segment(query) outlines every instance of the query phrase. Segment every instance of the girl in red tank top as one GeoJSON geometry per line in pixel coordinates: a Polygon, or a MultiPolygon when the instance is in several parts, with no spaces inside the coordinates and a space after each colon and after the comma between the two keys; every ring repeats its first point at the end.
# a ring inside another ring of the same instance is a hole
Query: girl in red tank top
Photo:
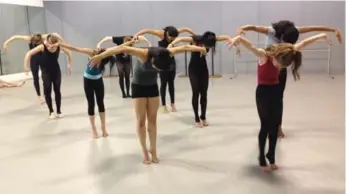
{"type": "Polygon", "coordinates": [[[325,34],[321,34],[308,38],[297,44],[281,43],[268,46],[265,49],[257,48],[247,40],[240,36],[235,37],[229,44],[231,46],[240,43],[259,57],[258,72],[257,71],[258,85],[256,89],[256,103],[261,125],[258,137],[259,147],[259,164],[265,172],[278,169],[278,168],[275,162],[275,153],[278,134],[278,130],[280,123],[280,99],[279,80],[279,73],[281,69],[291,66],[294,79],[296,80],[300,78],[298,71],[301,65],[302,59],[302,53],[299,51],[304,47],[314,42],[319,39],[326,39],[330,42],[329,37],[325,34]],[[267,153],[265,155],[265,145],[268,136],[269,142],[269,148],[267,153]],[[270,166],[267,165],[267,159],[270,163],[270,166]]]}

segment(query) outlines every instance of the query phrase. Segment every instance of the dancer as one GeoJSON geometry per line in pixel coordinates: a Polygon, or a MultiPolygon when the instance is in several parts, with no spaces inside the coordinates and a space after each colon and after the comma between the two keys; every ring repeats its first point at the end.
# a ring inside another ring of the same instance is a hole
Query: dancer
{"type": "MultiPolygon", "coordinates": [[[[197,127],[203,127],[209,125],[206,118],[207,104],[207,94],[209,82],[209,73],[207,64],[205,56],[201,57],[199,52],[191,52],[191,58],[189,64],[188,70],[192,91],[192,104],[194,112],[195,118],[195,122],[197,127]],[[200,96],[201,114],[199,117],[198,110],[198,104],[199,98],[200,96]]],[[[225,35],[220,36],[216,36],[213,32],[208,31],[201,35],[196,35],[189,37],[185,37],[177,38],[167,47],[170,48],[176,44],[180,42],[188,42],[194,45],[198,46],[202,45],[208,48],[207,51],[208,52],[210,48],[215,49],[216,41],[230,41],[231,39],[229,36],[225,35]]]]}
{"type": "MultiPolygon", "coordinates": [[[[123,53],[121,53],[116,55],[116,63],[118,71],[119,77],[119,83],[122,93],[123,98],[127,98],[131,97],[129,89],[130,89],[130,74],[132,66],[131,65],[131,56],[123,53]],[[125,94],[124,83],[124,82],[125,80],[126,92],[125,94]]],[[[104,38],[97,44],[97,48],[100,48],[102,43],[104,43],[108,41],[113,41],[113,43],[119,46],[120,45],[124,44],[124,46],[131,46],[133,38],[132,36],[118,36],[120,37],[112,36],[108,36],[104,38]]],[[[143,36],[139,36],[135,41],[145,42],[147,43],[149,47],[151,47],[151,43],[143,36]]]]}
{"type": "MultiPolygon", "coordinates": [[[[60,52],[60,47],[56,44],[60,39],[54,35],[48,35],[47,38],[46,43],[42,44],[27,52],[24,61],[24,66],[27,73],[29,70],[29,65],[31,58],[37,54],[37,53],[41,52],[40,61],[44,91],[45,98],[49,111],[49,118],[52,119],[59,118],[63,117],[61,110],[61,93],[60,89],[61,85],[61,72],[59,63],[58,59],[60,52]],[[52,83],[54,89],[56,105],[57,110],[57,114],[55,114],[53,109],[52,102],[51,94],[52,90],[52,83]]],[[[71,56],[70,52],[63,48],[61,49],[66,53],[68,60],[68,71],[71,72],[71,56]]]]}
{"type": "MultiPolygon", "coordinates": [[[[266,47],[271,44],[282,43],[288,43],[295,44],[299,38],[299,34],[304,33],[319,31],[334,32],[340,44],[342,41],[341,33],[338,29],[329,27],[321,26],[310,26],[296,27],[292,21],[282,20],[275,23],[273,23],[271,27],[258,26],[252,25],[247,25],[242,27],[238,29],[238,35],[242,35],[245,34],[245,31],[253,31],[267,35],[266,47]]],[[[282,129],[283,105],[284,91],[285,91],[287,76],[287,69],[283,67],[280,72],[279,81],[281,104],[279,132],[279,137],[284,138],[285,136],[282,129]]]]}
{"type": "MultiPolygon", "coordinates": [[[[104,85],[102,76],[106,65],[110,63],[111,65],[115,63],[115,58],[112,56],[104,58],[100,63],[100,66],[91,68],[90,65],[90,60],[87,64],[86,69],[84,73],[84,90],[85,94],[88,104],[88,111],[89,119],[92,129],[92,133],[94,139],[99,137],[96,127],[95,122],[95,95],[99,113],[101,124],[102,136],[107,138],[108,134],[106,128],[106,120],[104,100],[104,85]]],[[[73,46],[66,43],[60,43],[59,45],[63,48],[69,49],[69,50],[85,54],[91,57],[100,54],[107,49],[102,49],[84,48],[73,46]]]]}
{"type": "Polygon", "coordinates": [[[258,69],[258,85],[256,91],[256,102],[258,113],[260,118],[261,126],[258,138],[259,144],[259,164],[266,173],[271,170],[275,170],[278,168],[275,162],[275,152],[278,135],[278,127],[280,123],[280,97],[279,74],[281,69],[291,66],[294,79],[296,80],[300,78],[299,71],[302,61],[302,54],[300,50],[319,39],[325,39],[330,42],[329,37],[325,34],[321,34],[305,39],[297,44],[284,43],[268,45],[265,49],[257,48],[247,40],[240,36],[235,37],[230,43],[231,46],[236,43],[240,43],[252,52],[259,58],[258,69]],[[267,137],[269,137],[269,150],[265,156],[265,146],[267,137]],[[270,168],[267,165],[266,157],[270,163],[270,168]]]}
{"type": "MultiPolygon", "coordinates": [[[[176,62],[174,56],[172,60],[173,66],[172,64],[172,69],[168,71],[161,71],[159,72],[160,78],[160,94],[161,98],[162,110],[165,113],[169,113],[168,109],[166,105],[166,96],[167,84],[170,97],[171,103],[171,109],[172,113],[177,111],[175,104],[175,89],[174,82],[176,75],[176,62]]],[[[190,35],[195,35],[193,31],[189,28],[183,27],[185,28],[180,28],[178,29],[173,26],[168,26],[163,29],[146,29],[142,30],[135,35],[134,37],[141,35],[147,34],[151,34],[160,38],[160,41],[158,41],[158,45],[161,47],[167,48],[170,43],[177,37],[178,37],[180,33],[186,32],[192,34],[190,35]]]]}
{"type": "Polygon", "coordinates": [[[156,141],[157,143],[157,114],[159,106],[159,94],[157,82],[158,71],[166,71],[170,69],[171,61],[171,57],[178,53],[187,52],[200,52],[205,55],[205,47],[190,46],[182,46],[168,49],[160,47],[139,48],[124,46],[119,46],[107,49],[106,51],[91,58],[92,66],[96,64],[100,64],[100,61],[105,58],[114,54],[122,53],[126,53],[137,57],[139,62],[134,65],[134,69],[132,83],[132,97],[134,100],[134,105],[137,121],[137,130],[144,158],[143,163],[145,164],[156,163],[160,162],[157,156],[156,141]],[[148,153],[146,142],[146,119],[147,121],[147,127],[150,144],[150,148],[148,153]],[[149,152],[151,153],[151,160],[149,156],[149,152]]]}
{"type": "Polygon", "coordinates": [[[23,80],[16,82],[8,82],[0,79],[0,88],[5,88],[20,87],[22,86],[27,82],[23,80]]]}
{"type": "MultiPolygon", "coordinates": [[[[24,35],[14,35],[4,42],[3,47],[5,52],[6,52],[10,43],[16,40],[21,40],[29,42],[29,48],[30,50],[43,43],[47,38],[48,34],[44,34],[36,33],[30,36],[24,35]]],[[[40,64],[39,57],[41,53],[37,53],[36,55],[31,57],[30,66],[33,78],[33,82],[38,98],[39,103],[42,104],[44,103],[44,100],[41,94],[39,82],[39,74],[40,64]]],[[[63,39],[60,35],[56,33],[51,33],[58,38],[63,41],[63,39]]]]}

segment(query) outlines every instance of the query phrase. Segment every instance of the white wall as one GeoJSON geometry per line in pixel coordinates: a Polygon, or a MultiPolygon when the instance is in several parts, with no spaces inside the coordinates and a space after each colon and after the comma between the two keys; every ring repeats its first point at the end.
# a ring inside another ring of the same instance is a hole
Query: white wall
{"type": "Polygon", "coordinates": [[[43,1],[41,0],[0,0],[0,4],[10,4],[17,5],[28,6],[43,7],[43,1]]]}
{"type": "MultiPolygon", "coordinates": [[[[233,35],[239,26],[249,24],[268,25],[272,22],[284,19],[294,21],[297,26],[310,25],[324,25],[338,27],[344,35],[345,23],[345,2],[336,2],[330,1],[320,2],[294,1],[290,2],[282,1],[250,1],[236,2],[231,1],[225,2],[194,2],[190,1],[162,2],[155,1],[149,2],[116,1],[110,2],[44,2],[46,11],[47,29],[51,32],[55,31],[61,33],[68,42],[77,46],[94,47],[99,40],[104,36],[115,35],[113,36],[131,35],[144,28],[162,28],[168,25],[173,25],[178,27],[185,26],[191,27],[196,33],[202,33],[208,29],[218,34],[226,34],[233,35]]],[[[304,57],[303,72],[326,72],[327,62],[327,52],[305,52],[304,57]]],[[[215,67],[216,73],[232,73],[232,55],[223,43],[219,43],[215,57],[215,67]]],[[[344,72],[345,56],[344,44],[338,44],[333,34],[331,34],[333,42],[331,61],[332,73],[344,72]]],[[[236,67],[239,73],[255,73],[256,67],[253,56],[245,53],[237,63],[236,67]]],[[[83,72],[87,58],[82,55],[74,53],[74,72],[83,72]]],[[[246,35],[252,42],[263,42],[266,37],[250,32],[246,35]]],[[[184,72],[184,55],[177,56],[178,72],[184,72]]],[[[326,47],[325,44],[314,44],[311,48],[326,47]]],[[[158,39],[148,36],[150,41],[156,45],[158,39]]],[[[310,32],[309,36],[315,34],[310,32]]]]}

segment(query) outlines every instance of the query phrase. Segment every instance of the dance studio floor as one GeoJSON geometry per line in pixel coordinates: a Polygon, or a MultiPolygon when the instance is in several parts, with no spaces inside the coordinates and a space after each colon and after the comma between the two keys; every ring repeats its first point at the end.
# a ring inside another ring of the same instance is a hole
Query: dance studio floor
{"type": "Polygon", "coordinates": [[[337,76],[333,80],[324,75],[311,75],[303,74],[300,82],[293,83],[290,73],[285,98],[284,127],[287,137],[277,143],[277,163],[281,169],[274,173],[265,175],[257,167],[257,138],[259,123],[254,98],[256,83],[256,75],[240,75],[231,81],[228,76],[210,81],[208,112],[210,127],[199,129],[194,127],[191,104],[191,92],[188,78],[177,78],[176,83],[177,113],[164,114],[160,113],[158,119],[158,129],[159,133],[158,148],[161,163],[147,166],[141,164],[140,148],[136,137],[135,122],[131,99],[121,99],[117,78],[105,78],[106,95],[105,99],[110,137],[92,140],[89,126],[81,76],[63,77],[62,98],[62,109],[66,117],[59,120],[47,120],[47,105],[37,105],[33,87],[31,81],[21,88],[2,90],[0,94],[1,109],[0,162],[0,193],[7,194],[227,194],[343,194],[345,181],[344,174],[345,157],[344,120],[344,76],[337,76]]]}

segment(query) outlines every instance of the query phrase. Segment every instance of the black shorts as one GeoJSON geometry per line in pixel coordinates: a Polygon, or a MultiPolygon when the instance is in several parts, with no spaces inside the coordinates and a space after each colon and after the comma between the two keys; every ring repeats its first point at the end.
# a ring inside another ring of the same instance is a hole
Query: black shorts
{"type": "Polygon", "coordinates": [[[159,95],[159,91],[158,84],[150,85],[141,85],[132,83],[131,87],[132,93],[131,91],[132,97],[133,98],[145,98],[158,97],[159,95]]]}

